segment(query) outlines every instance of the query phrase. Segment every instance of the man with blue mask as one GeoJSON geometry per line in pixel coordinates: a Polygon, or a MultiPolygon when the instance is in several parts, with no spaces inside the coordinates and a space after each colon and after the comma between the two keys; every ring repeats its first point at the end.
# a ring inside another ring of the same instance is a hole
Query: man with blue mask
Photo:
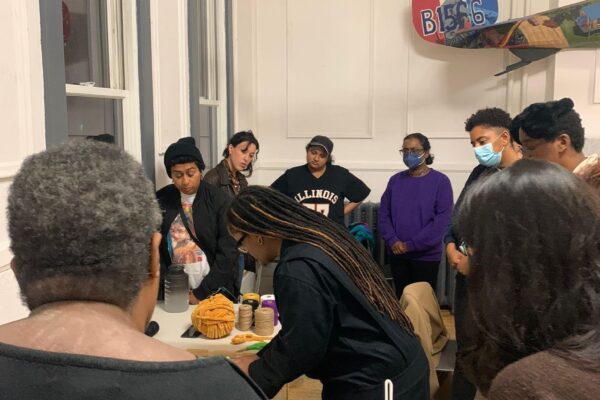
{"type": "MultiPolygon", "coordinates": [[[[496,168],[500,165],[502,158],[502,154],[504,147],[498,152],[495,151],[493,146],[502,136],[502,134],[495,139],[490,143],[485,144],[474,148],[475,157],[480,164],[486,167],[492,167],[496,168]]],[[[481,129],[479,126],[475,129],[481,129]]]]}
{"type": "MultiPolygon", "coordinates": [[[[481,166],[489,168],[503,168],[512,164],[521,158],[519,147],[512,141],[509,128],[482,124],[467,127],[470,134],[471,144],[474,149],[475,157],[481,166]]],[[[499,109],[485,109],[488,110],[494,110],[503,111],[499,109]]],[[[510,116],[507,120],[510,121],[510,116]]]]}
{"type": "MultiPolygon", "coordinates": [[[[481,177],[494,173],[513,164],[521,158],[520,146],[513,142],[510,135],[511,119],[508,113],[498,108],[487,108],[478,111],[469,117],[465,123],[465,130],[470,134],[470,142],[473,147],[475,157],[479,163],[471,172],[455,205],[455,213],[459,208],[462,200],[469,187],[481,177]]],[[[444,239],[448,264],[457,270],[455,291],[454,308],[458,350],[456,368],[453,377],[453,400],[472,400],[476,392],[475,386],[467,380],[461,368],[462,350],[467,347],[470,340],[468,329],[469,322],[465,322],[468,306],[468,299],[465,276],[469,273],[469,259],[458,233],[451,224],[444,239]]]]}

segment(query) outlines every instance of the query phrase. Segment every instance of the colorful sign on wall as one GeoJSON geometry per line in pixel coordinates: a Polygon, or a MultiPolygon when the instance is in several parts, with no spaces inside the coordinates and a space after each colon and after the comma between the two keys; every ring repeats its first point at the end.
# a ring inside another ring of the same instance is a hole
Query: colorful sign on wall
{"type": "Polygon", "coordinates": [[[413,25],[420,37],[430,42],[435,43],[449,45],[448,41],[452,40],[454,32],[472,28],[490,26],[497,22],[498,14],[498,0],[412,0],[413,25]]]}

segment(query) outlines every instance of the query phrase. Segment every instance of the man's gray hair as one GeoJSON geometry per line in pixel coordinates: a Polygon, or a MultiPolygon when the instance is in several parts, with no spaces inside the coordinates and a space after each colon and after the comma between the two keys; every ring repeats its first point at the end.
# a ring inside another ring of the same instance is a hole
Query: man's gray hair
{"type": "Polygon", "coordinates": [[[16,276],[24,300],[31,309],[53,301],[100,301],[126,308],[132,304],[148,274],[151,235],[158,229],[161,219],[152,183],[147,179],[140,164],[125,152],[113,145],[92,141],[74,141],[28,157],[23,163],[11,186],[8,199],[9,234],[16,265],[16,276]]]}

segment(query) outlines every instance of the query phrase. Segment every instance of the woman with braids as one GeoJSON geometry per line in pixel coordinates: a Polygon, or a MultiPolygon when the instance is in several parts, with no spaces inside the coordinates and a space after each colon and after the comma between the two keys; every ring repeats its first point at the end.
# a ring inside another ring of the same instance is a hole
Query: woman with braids
{"type": "Polygon", "coordinates": [[[374,260],[363,246],[359,246],[343,226],[306,207],[270,188],[251,186],[239,194],[228,211],[229,229],[238,246],[239,251],[249,253],[264,265],[280,257],[274,275],[274,289],[283,330],[257,355],[239,358],[234,361],[271,397],[285,384],[304,374],[323,383],[322,399],[378,399],[384,397],[384,380],[390,378],[394,384],[394,399],[429,399],[429,389],[427,360],[408,320],[374,260]]]}
{"type": "Polygon", "coordinates": [[[555,164],[533,160],[522,160],[503,171],[474,185],[465,196],[457,216],[457,229],[467,246],[470,262],[468,290],[476,339],[466,351],[465,363],[467,372],[482,392],[491,400],[526,399],[597,399],[600,386],[600,236],[600,201],[591,188],[567,170],[555,164]]]}

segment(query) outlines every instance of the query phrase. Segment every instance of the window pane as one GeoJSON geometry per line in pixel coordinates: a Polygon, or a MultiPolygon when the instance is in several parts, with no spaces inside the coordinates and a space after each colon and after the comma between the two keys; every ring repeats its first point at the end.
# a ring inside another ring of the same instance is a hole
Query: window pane
{"type": "MultiPolygon", "coordinates": [[[[116,144],[123,148],[122,104],[122,100],[78,97],[71,96],[67,98],[68,130],[69,138],[83,138],[101,135],[110,135],[116,144]]],[[[110,140],[109,136],[103,136],[98,139],[105,139],[110,140]]]]}
{"type": "Polygon", "coordinates": [[[194,83],[198,86],[199,96],[205,99],[215,100],[219,99],[218,87],[217,83],[218,79],[218,56],[217,58],[218,44],[217,39],[219,23],[217,19],[216,5],[214,0],[190,0],[188,4],[190,15],[190,38],[189,36],[190,50],[191,68],[197,68],[197,71],[192,71],[199,79],[194,83]]]}
{"type": "Polygon", "coordinates": [[[111,87],[110,72],[110,61],[109,56],[114,58],[113,62],[114,70],[112,80],[118,84],[112,84],[112,88],[122,88],[120,76],[122,72],[122,25],[120,7],[120,3],[113,9],[107,10],[107,0],[63,0],[63,33],[66,83],[75,84],[86,82],[94,82],[95,87],[111,87]],[[109,34],[111,28],[114,36],[113,44],[114,50],[110,53],[109,34]]]}
{"type": "Polygon", "coordinates": [[[217,149],[213,148],[213,143],[216,147],[216,139],[212,140],[217,137],[217,107],[212,106],[196,105],[197,112],[191,112],[192,124],[192,136],[195,138],[197,146],[200,150],[207,167],[214,167],[220,160],[221,153],[218,152],[224,149],[217,149]]]}

